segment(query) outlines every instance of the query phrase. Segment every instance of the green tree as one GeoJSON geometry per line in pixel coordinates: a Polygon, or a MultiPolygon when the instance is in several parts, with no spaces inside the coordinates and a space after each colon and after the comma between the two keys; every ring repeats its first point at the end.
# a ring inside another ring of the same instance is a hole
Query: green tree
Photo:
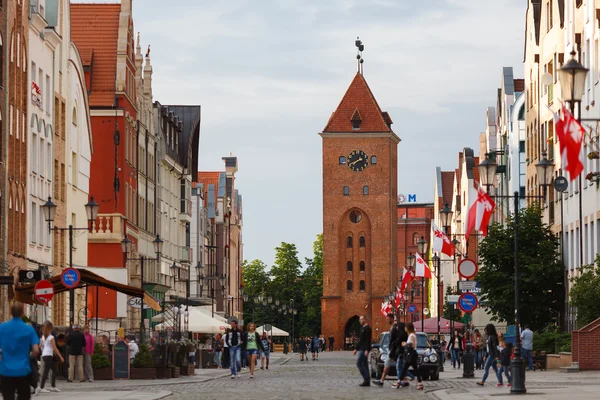
{"type": "MultiPolygon", "coordinates": [[[[518,239],[518,255],[520,278],[520,311],[521,323],[530,325],[534,331],[558,322],[563,305],[563,267],[559,260],[559,240],[551,231],[548,225],[544,224],[539,206],[535,205],[519,211],[518,239]]],[[[510,215],[505,225],[493,224],[489,227],[488,234],[479,244],[479,254],[482,266],[476,278],[481,285],[481,297],[484,298],[491,312],[493,320],[500,321],[514,322],[514,279],[515,275],[514,254],[514,234],[515,224],[514,215],[510,215]]]]}
{"type": "MultiPolygon", "coordinates": [[[[268,289],[269,277],[266,264],[260,260],[256,259],[249,262],[245,260],[242,267],[242,280],[244,287],[244,292],[248,297],[248,301],[244,302],[244,307],[245,321],[249,323],[252,318],[257,320],[253,322],[262,321],[266,318],[264,314],[265,310],[263,306],[255,304],[255,299],[262,293],[268,289]]],[[[266,292],[264,296],[269,296],[266,292]]]]}
{"type": "Polygon", "coordinates": [[[321,299],[323,292],[322,281],[323,283],[323,235],[319,234],[313,244],[313,258],[306,258],[307,267],[302,277],[301,284],[302,296],[301,311],[297,320],[300,334],[306,335],[321,334],[321,299]]]}
{"type": "Polygon", "coordinates": [[[446,319],[450,321],[452,320],[460,322],[461,320],[461,314],[460,310],[456,308],[455,304],[448,304],[448,296],[455,294],[450,286],[447,286],[446,290],[442,316],[446,319]]]}
{"type": "Polygon", "coordinates": [[[280,300],[280,302],[288,304],[292,298],[297,305],[300,293],[297,281],[300,274],[302,265],[298,258],[298,252],[295,244],[282,242],[280,246],[276,247],[275,262],[270,271],[271,280],[269,293],[272,293],[274,299],[280,300]]]}
{"type": "MultiPolygon", "coordinates": [[[[591,265],[584,267],[580,276],[571,280],[574,285],[570,292],[571,299],[570,305],[577,308],[577,327],[580,328],[600,317],[600,287],[600,270],[591,265]]],[[[596,259],[596,266],[600,268],[600,255],[596,259]]]]}

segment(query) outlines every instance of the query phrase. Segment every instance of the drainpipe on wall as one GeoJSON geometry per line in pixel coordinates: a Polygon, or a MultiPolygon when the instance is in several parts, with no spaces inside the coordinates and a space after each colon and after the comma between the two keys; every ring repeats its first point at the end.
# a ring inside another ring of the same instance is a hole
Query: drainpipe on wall
{"type": "MultiPolygon", "coordinates": [[[[8,270],[7,265],[7,259],[8,251],[6,238],[8,233],[7,227],[8,209],[7,190],[6,190],[8,183],[8,143],[9,135],[8,133],[10,128],[8,124],[3,123],[4,129],[4,135],[3,139],[4,145],[2,158],[4,170],[4,192],[2,198],[3,215],[2,218],[2,237],[4,238],[2,252],[3,256],[2,267],[2,275],[6,275],[8,270]]],[[[4,48],[4,83],[5,89],[5,111],[4,120],[9,111],[9,87],[8,83],[9,77],[9,45],[5,45],[4,48]]],[[[3,312],[4,319],[7,319],[8,313],[8,287],[4,287],[3,312]]],[[[12,2],[7,2],[5,11],[6,13],[6,31],[8,32],[10,9],[12,2]]],[[[6,43],[10,43],[9,39],[6,43]]]]}

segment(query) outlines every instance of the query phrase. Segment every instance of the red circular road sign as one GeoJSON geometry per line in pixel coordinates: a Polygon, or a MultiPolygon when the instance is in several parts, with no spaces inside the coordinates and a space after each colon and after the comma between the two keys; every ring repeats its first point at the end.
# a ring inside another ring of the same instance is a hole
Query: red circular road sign
{"type": "Polygon", "coordinates": [[[34,290],[35,296],[40,302],[47,303],[51,301],[54,295],[54,290],[53,286],[51,282],[47,280],[42,280],[37,282],[34,290]]]}
{"type": "Polygon", "coordinates": [[[476,275],[478,271],[478,267],[476,263],[472,259],[466,258],[459,263],[458,268],[458,272],[460,276],[466,279],[468,279],[472,278],[476,275]]]}

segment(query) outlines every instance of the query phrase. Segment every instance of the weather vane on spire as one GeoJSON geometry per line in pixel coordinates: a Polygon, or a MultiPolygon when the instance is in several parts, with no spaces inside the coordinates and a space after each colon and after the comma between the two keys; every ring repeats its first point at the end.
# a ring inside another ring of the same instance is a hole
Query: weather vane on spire
{"type": "Polygon", "coordinates": [[[362,53],[364,49],[364,46],[362,42],[358,36],[355,42],[355,43],[355,45],[358,50],[356,58],[357,58],[357,69],[359,73],[363,74],[363,66],[364,60],[362,57],[362,53]]]}

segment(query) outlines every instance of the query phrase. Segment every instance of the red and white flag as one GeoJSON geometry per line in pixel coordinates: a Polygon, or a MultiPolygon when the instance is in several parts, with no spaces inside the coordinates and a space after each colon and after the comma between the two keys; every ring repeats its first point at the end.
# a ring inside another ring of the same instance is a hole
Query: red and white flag
{"type": "Polygon", "coordinates": [[[554,119],[555,129],[559,142],[562,166],[563,170],[568,172],[571,182],[575,179],[583,172],[584,168],[582,147],[582,143],[585,135],[585,130],[581,125],[563,105],[562,110],[563,119],[559,119],[558,115],[554,112],[554,119]]]}
{"type": "Polygon", "coordinates": [[[416,260],[415,261],[416,265],[415,274],[416,277],[423,277],[429,279],[433,278],[432,277],[432,273],[428,266],[421,256],[420,257],[419,253],[415,253],[416,260]]]}
{"type": "Polygon", "coordinates": [[[488,225],[494,209],[495,207],[495,202],[481,186],[475,183],[476,187],[469,188],[469,204],[467,220],[467,227],[464,239],[468,241],[471,232],[475,230],[481,232],[483,236],[487,236],[488,225]]]}
{"type": "Polygon", "coordinates": [[[410,281],[414,279],[414,277],[411,271],[408,271],[405,267],[403,270],[403,273],[401,285],[401,292],[404,292],[410,281]]]}
{"type": "Polygon", "coordinates": [[[384,317],[388,317],[386,316],[393,311],[392,305],[388,302],[387,301],[383,303],[382,302],[381,312],[384,317]]]}
{"type": "Polygon", "coordinates": [[[400,304],[404,301],[404,295],[402,290],[403,289],[397,288],[396,292],[395,301],[395,307],[398,308],[399,308],[400,304]]]}
{"type": "Polygon", "coordinates": [[[449,256],[454,256],[455,247],[444,232],[438,228],[434,221],[432,221],[433,237],[432,250],[435,252],[440,252],[449,256]]]}

